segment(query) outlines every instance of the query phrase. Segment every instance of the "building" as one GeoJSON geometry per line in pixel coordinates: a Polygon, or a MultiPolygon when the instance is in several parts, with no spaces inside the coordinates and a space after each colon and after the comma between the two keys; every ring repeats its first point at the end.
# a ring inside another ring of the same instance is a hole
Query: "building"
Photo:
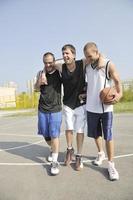
{"type": "Polygon", "coordinates": [[[16,88],[12,87],[0,87],[0,108],[15,107],[16,107],[16,88]]]}
{"type": "Polygon", "coordinates": [[[130,90],[128,89],[133,90],[133,79],[129,79],[129,80],[122,81],[123,90],[130,90]]]}

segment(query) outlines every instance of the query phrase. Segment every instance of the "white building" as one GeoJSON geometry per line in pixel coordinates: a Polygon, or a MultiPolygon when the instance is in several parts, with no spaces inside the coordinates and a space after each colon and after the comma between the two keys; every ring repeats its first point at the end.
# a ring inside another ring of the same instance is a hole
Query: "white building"
{"type": "Polygon", "coordinates": [[[0,87],[0,108],[12,107],[16,107],[16,88],[12,87],[0,87]]]}

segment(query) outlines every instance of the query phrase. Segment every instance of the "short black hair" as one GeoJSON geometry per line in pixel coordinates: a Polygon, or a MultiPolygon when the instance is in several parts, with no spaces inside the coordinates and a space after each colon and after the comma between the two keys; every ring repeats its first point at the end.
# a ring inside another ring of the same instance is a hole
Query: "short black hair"
{"type": "Polygon", "coordinates": [[[43,55],[43,59],[44,61],[44,57],[49,56],[47,55],[51,55],[53,57],[53,61],[55,61],[55,57],[53,53],[49,52],[47,52],[43,55]]]}

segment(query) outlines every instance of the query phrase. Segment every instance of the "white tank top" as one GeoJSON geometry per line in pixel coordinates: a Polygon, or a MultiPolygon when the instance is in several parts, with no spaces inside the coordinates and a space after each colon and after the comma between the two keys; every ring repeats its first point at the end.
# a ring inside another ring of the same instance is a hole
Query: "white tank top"
{"type": "Polygon", "coordinates": [[[104,87],[105,81],[105,77],[106,79],[106,85],[105,87],[111,86],[111,80],[109,80],[106,78],[106,74],[108,75],[108,71],[107,69],[107,74],[106,72],[106,65],[108,61],[109,60],[105,59],[105,66],[103,68],[99,69],[95,68],[94,70],[93,67],[91,65],[87,65],[86,67],[87,85],[87,95],[86,110],[90,112],[96,113],[111,112],[113,111],[113,105],[108,105],[102,104],[99,96],[100,92],[104,87]]]}

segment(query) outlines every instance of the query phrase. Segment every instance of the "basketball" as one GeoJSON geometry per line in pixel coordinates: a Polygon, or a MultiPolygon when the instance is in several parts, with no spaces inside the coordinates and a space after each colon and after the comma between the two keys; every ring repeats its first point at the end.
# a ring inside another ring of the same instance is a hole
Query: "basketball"
{"type": "MultiPolygon", "coordinates": [[[[102,91],[101,89],[100,96],[101,102],[105,104],[111,104],[111,101],[114,99],[117,92],[115,87],[108,87],[104,88],[102,91]]],[[[113,103],[114,105],[114,102],[113,103]]]]}

